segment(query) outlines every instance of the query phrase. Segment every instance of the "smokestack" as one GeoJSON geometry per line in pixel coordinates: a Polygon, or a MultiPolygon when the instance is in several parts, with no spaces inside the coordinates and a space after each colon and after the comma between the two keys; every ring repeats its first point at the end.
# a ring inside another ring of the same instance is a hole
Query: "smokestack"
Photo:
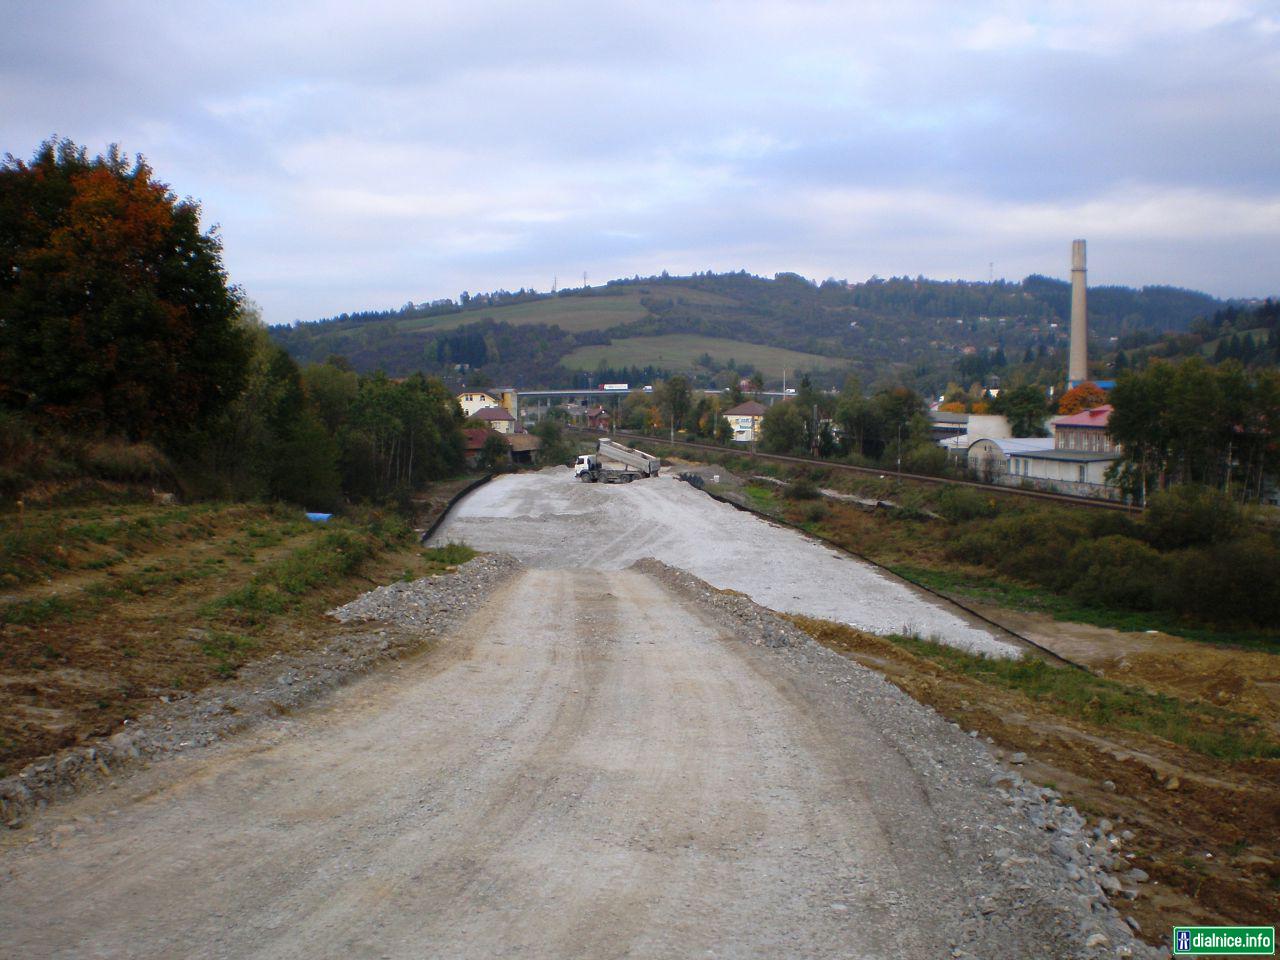
{"type": "Polygon", "coordinates": [[[1088,380],[1087,353],[1086,262],[1086,243],[1084,239],[1073,240],[1072,248],[1070,340],[1068,381],[1069,386],[1088,380]]]}

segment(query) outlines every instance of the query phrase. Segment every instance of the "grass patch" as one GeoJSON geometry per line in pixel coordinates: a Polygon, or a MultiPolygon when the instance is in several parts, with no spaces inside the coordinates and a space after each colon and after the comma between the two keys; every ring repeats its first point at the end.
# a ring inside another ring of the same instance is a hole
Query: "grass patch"
{"type": "Polygon", "coordinates": [[[214,630],[201,645],[201,651],[216,662],[215,672],[221,677],[226,678],[232,676],[248,657],[249,653],[256,647],[256,643],[249,638],[239,634],[214,630]]]}
{"type": "Polygon", "coordinates": [[[0,623],[18,625],[36,625],[60,621],[64,622],[74,620],[82,611],[63,597],[53,596],[35,600],[10,603],[0,607],[0,623]]]}
{"type": "Polygon", "coordinates": [[[201,611],[205,616],[223,618],[242,625],[254,625],[296,608],[307,595],[352,573],[365,561],[385,548],[405,540],[409,530],[401,521],[376,514],[363,516],[363,523],[335,520],[316,538],[259,571],[249,583],[227,593],[207,604],[201,611]]]}
{"type": "Polygon", "coordinates": [[[421,553],[421,557],[424,569],[423,576],[435,576],[449,572],[477,556],[478,552],[466,544],[452,542],[440,547],[424,549],[421,553]]]}
{"type": "Polygon", "coordinates": [[[272,517],[278,510],[270,507],[218,504],[158,508],[151,504],[125,505],[99,505],[95,507],[31,509],[21,520],[13,513],[0,518],[0,583],[31,583],[65,571],[79,569],[105,569],[160,545],[211,537],[220,523],[242,523],[246,517],[272,517]]]}
{"type": "Polygon", "coordinates": [[[1124,729],[1156,736],[1214,758],[1229,761],[1258,758],[1280,758],[1280,745],[1256,718],[1206,705],[1193,703],[1101,678],[1080,670],[1057,667],[1035,658],[1003,659],[981,657],[916,637],[896,635],[887,638],[913,655],[941,665],[947,672],[962,674],[1005,689],[1014,690],[1052,712],[1101,727],[1124,729]]]}
{"type": "Polygon", "coordinates": [[[780,376],[784,369],[829,370],[851,366],[851,360],[696,334],[663,334],[655,336],[642,336],[613,339],[610,343],[580,346],[561,361],[569,369],[594,370],[602,363],[615,368],[652,365],[659,368],[677,371],[693,371],[696,367],[698,358],[705,354],[724,364],[731,359],[751,364],[769,376],[780,376]]]}
{"type": "Polygon", "coordinates": [[[1096,626],[1130,632],[1154,630],[1197,641],[1274,652],[1280,649],[1280,635],[1223,630],[1192,625],[1169,613],[1119,610],[1087,605],[1044,588],[1018,583],[987,574],[974,574],[906,564],[886,564],[893,572],[935,590],[961,598],[1028,611],[1044,613],[1057,620],[1090,624],[1096,626]]]}
{"type": "Polygon", "coordinates": [[[753,508],[767,513],[776,514],[779,508],[779,500],[776,488],[755,484],[748,484],[743,487],[744,494],[753,508]]]}

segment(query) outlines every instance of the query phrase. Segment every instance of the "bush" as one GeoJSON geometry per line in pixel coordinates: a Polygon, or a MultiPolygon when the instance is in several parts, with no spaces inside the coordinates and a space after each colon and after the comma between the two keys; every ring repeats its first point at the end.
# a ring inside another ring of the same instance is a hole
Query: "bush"
{"type": "Polygon", "coordinates": [[[814,500],[820,497],[821,495],[814,481],[806,476],[802,476],[789,484],[785,489],[785,495],[791,500],[814,500]]]}
{"type": "Polygon", "coordinates": [[[1173,550],[1225,542],[1239,535],[1244,527],[1244,512],[1224,494],[1211,488],[1187,484],[1153,495],[1149,500],[1142,523],[1144,538],[1159,550],[1173,550]]]}
{"type": "Polygon", "coordinates": [[[1065,565],[1071,578],[1070,593],[1075,599],[1088,605],[1144,610],[1154,609],[1162,582],[1166,581],[1168,564],[1165,558],[1145,543],[1125,536],[1114,535],[1079,543],[1068,555],[1065,565]]]}
{"type": "Polygon", "coordinates": [[[153,482],[170,478],[173,473],[169,460],[152,444],[143,442],[133,443],[118,439],[101,441],[89,444],[84,450],[82,462],[87,473],[104,479],[118,481],[142,481],[153,482]]]}
{"type": "Polygon", "coordinates": [[[973,564],[991,567],[1006,575],[1058,589],[1069,586],[1071,575],[1064,560],[1075,546],[1088,537],[1087,519],[1078,511],[1070,514],[1054,510],[1034,510],[1024,513],[1005,513],[990,519],[975,519],[959,529],[947,549],[948,556],[973,564]]]}
{"type": "Polygon", "coordinates": [[[942,489],[937,498],[936,509],[943,517],[955,523],[996,516],[999,511],[994,495],[973,488],[948,485],[942,489]]]}
{"type": "Polygon", "coordinates": [[[933,476],[943,476],[948,474],[949,465],[947,452],[936,444],[931,442],[911,446],[903,452],[903,469],[908,472],[933,476]]]}
{"type": "Polygon", "coordinates": [[[1163,605],[1206,622],[1218,624],[1250,624],[1273,629],[1280,620],[1280,583],[1275,574],[1280,568],[1280,549],[1266,536],[1261,534],[1203,548],[1181,550],[1170,559],[1171,572],[1157,593],[1157,599],[1163,605]]]}

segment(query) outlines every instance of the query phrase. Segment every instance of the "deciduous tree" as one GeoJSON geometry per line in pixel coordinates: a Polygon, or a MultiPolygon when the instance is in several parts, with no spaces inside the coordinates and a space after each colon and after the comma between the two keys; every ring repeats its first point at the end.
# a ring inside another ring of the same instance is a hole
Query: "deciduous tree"
{"type": "Polygon", "coordinates": [[[50,415],[70,425],[122,432],[133,438],[174,435],[207,421],[237,396],[246,380],[249,342],[236,321],[239,303],[223,269],[219,238],[200,229],[198,204],[177,198],[140,157],[130,164],[115,147],[93,159],[68,139],[42,144],[29,164],[8,155],[0,166],[0,403],[50,415]]]}

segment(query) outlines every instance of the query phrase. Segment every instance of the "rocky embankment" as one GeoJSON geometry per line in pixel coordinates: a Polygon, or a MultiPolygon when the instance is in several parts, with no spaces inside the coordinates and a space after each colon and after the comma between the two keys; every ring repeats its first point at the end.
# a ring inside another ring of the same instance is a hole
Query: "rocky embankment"
{"type": "Polygon", "coordinates": [[[483,602],[490,591],[518,567],[517,561],[501,555],[480,555],[450,574],[380,587],[329,614],[348,627],[319,648],[297,655],[277,655],[245,665],[234,680],[217,684],[188,697],[172,700],[163,696],[152,711],[110,737],[64,751],[29,764],[17,774],[0,780],[0,820],[12,827],[21,826],[27,814],[55,799],[103,784],[132,764],[209,744],[309,702],[388,661],[408,654],[455,627],[483,602]]]}
{"type": "MultiPolygon", "coordinates": [[[[1168,957],[1168,949],[1150,946],[1137,937],[1138,923],[1118,909],[1147,877],[1132,867],[1124,852],[1125,837],[1114,833],[1106,819],[1092,826],[1053,789],[1038,786],[996,761],[987,743],[907,696],[882,676],[817,643],[804,632],[739,593],[719,590],[691,575],[653,559],[643,559],[633,565],[680,595],[729,620],[737,637],[785,659],[788,671],[807,682],[820,677],[842,706],[876,717],[882,731],[918,773],[951,840],[954,859],[978,863],[979,869],[960,879],[976,908],[964,934],[953,946],[953,958],[978,958],[1002,941],[1002,917],[1031,911],[1043,919],[1045,939],[1041,952],[1028,943],[1026,956],[1168,957]],[[1061,953],[1066,944],[1078,953],[1061,953]]],[[[1015,753],[1010,760],[1015,768],[1025,759],[1015,753]]]]}

